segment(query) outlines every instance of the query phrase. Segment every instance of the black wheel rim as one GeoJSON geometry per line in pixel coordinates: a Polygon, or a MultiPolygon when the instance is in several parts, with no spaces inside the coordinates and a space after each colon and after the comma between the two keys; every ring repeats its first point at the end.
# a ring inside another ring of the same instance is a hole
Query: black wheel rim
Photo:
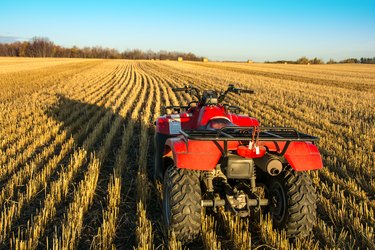
{"type": "Polygon", "coordinates": [[[271,204],[270,209],[273,216],[273,219],[276,224],[281,224],[285,219],[285,218],[287,211],[287,199],[285,191],[281,183],[277,181],[276,181],[272,184],[271,191],[271,204]]]}

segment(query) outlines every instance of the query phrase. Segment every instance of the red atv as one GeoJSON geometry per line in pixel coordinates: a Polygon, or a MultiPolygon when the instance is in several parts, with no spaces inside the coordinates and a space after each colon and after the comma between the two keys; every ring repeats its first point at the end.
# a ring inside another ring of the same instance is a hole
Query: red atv
{"type": "Polygon", "coordinates": [[[228,93],[254,93],[254,91],[236,88],[230,84],[227,90],[219,93],[213,90],[207,90],[201,95],[197,88],[190,86],[172,89],[176,92],[183,91],[198,98],[185,106],[168,106],[164,108],[173,110],[173,114],[167,114],[158,118],[156,122],[155,145],[155,178],[163,182],[163,214],[166,228],[173,230],[178,240],[188,242],[196,238],[201,231],[201,211],[204,206],[215,209],[220,206],[224,206],[238,216],[245,217],[258,212],[263,208],[272,214],[274,227],[286,230],[288,238],[304,237],[309,234],[316,221],[316,194],[309,175],[304,171],[322,168],[322,160],[318,149],[314,143],[319,138],[298,132],[293,128],[271,127],[260,127],[258,120],[250,117],[238,114],[241,108],[222,103],[228,93]]]}

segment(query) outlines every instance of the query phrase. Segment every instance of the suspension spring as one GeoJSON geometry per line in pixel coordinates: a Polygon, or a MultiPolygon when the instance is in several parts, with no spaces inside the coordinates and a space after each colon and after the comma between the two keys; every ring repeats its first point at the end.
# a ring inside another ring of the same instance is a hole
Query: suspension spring
{"type": "Polygon", "coordinates": [[[256,167],[253,168],[253,173],[251,177],[250,178],[251,191],[252,191],[254,192],[256,188],[256,167]]]}

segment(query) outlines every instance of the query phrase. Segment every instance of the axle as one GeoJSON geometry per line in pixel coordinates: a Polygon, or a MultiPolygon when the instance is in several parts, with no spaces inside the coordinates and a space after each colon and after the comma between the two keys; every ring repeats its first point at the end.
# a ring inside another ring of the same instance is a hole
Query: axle
{"type": "MultiPolygon", "coordinates": [[[[207,199],[201,201],[201,206],[204,207],[213,207],[224,206],[226,203],[227,202],[223,199],[207,199]]],[[[262,198],[264,199],[247,199],[247,202],[248,206],[256,207],[261,206],[265,206],[269,205],[269,201],[270,200],[262,198]]]]}

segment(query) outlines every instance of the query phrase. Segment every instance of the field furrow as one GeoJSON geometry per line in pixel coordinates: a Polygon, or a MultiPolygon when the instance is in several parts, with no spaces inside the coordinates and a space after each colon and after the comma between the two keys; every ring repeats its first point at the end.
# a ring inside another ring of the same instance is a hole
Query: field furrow
{"type": "Polygon", "coordinates": [[[261,248],[284,249],[374,249],[375,207],[375,102],[375,68],[370,65],[296,65],[235,63],[64,59],[0,59],[0,249],[169,249],[242,249],[261,248]],[[241,219],[223,209],[202,211],[202,233],[198,239],[185,245],[177,241],[175,235],[165,231],[162,213],[162,182],[153,183],[155,121],[160,115],[175,112],[163,106],[185,105],[194,100],[193,96],[184,92],[173,93],[173,88],[192,85],[201,90],[209,89],[224,90],[231,83],[255,90],[255,95],[228,95],[225,102],[241,107],[242,113],[255,117],[265,126],[289,126],[321,138],[317,144],[323,157],[324,169],[308,172],[317,193],[317,221],[310,236],[290,242],[284,232],[274,229],[270,213],[254,213],[250,219],[241,219]]]}

